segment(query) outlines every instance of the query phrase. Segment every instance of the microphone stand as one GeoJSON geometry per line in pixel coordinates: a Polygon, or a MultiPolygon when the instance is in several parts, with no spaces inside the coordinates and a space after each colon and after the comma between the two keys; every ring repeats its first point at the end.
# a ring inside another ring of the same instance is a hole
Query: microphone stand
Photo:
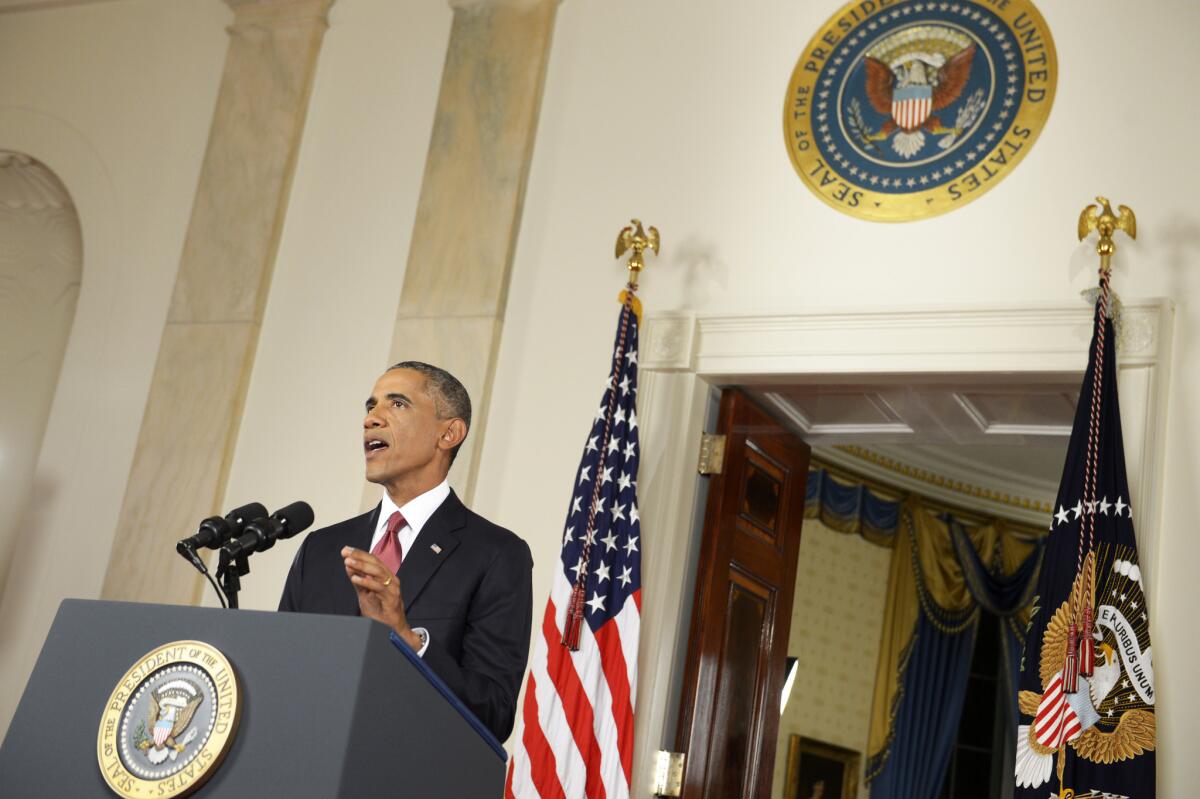
{"type": "Polygon", "coordinates": [[[219,553],[217,575],[228,603],[228,609],[239,609],[238,594],[240,590],[240,577],[249,574],[248,554],[244,553],[231,558],[226,550],[222,548],[219,553]]]}
{"type": "Polygon", "coordinates": [[[220,587],[209,572],[205,564],[203,559],[192,545],[185,541],[178,543],[175,550],[193,565],[208,581],[213,587],[217,594],[223,608],[227,607],[226,600],[220,587]]]}

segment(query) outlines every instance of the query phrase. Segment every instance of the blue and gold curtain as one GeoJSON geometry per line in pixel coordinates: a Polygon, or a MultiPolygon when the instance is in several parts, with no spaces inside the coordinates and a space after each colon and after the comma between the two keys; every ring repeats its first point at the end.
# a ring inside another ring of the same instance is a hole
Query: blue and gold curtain
{"type": "Polygon", "coordinates": [[[921,498],[892,496],[864,483],[819,468],[810,471],[806,517],[817,518],[830,527],[893,549],[871,720],[866,773],[873,799],[934,799],[942,785],[957,733],[981,609],[1000,618],[1005,677],[1010,698],[1009,721],[1015,731],[1016,693],[1020,654],[1041,559],[1042,539],[1031,531],[996,520],[985,524],[967,524],[921,498]]]}
{"type": "Polygon", "coordinates": [[[805,518],[817,518],[827,527],[840,532],[859,535],[869,542],[888,547],[892,546],[899,521],[900,497],[885,494],[860,482],[842,477],[835,477],[825,468],[816,468],[809,471],[806,487],[805,518]]]}

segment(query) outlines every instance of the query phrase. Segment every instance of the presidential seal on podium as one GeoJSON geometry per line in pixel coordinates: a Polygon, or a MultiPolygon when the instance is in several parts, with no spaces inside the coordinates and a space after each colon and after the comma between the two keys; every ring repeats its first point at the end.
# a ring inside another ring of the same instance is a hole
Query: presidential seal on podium
{"type": "Polygon", "coordinates": [[[109,787],[123,798],[152,797],[163,799],[186,796],[205,782],[220,764],[234,737],[240,716],[240,693],[236,674],[223,654],[208,644],[196,641],[178,641],[162,645],[137,661],[119,681],[103,711],[97,743],[98,764],[109,787]]]}
{"type": "Polygon", "coordinates": [[[918,2],[914,0],[861,0],[845,5],[813,36],[801,55],[790,79],[784,110],[785,138],[791,162],[804,183],[824,202],[852,216],[875,221],[909,221],[948,212],[975,199],[999,183],[1031,149],[1047,119],[1055,94],[1057,63],[1053,39],[1044,20],[1029,0],[918,2]]]}

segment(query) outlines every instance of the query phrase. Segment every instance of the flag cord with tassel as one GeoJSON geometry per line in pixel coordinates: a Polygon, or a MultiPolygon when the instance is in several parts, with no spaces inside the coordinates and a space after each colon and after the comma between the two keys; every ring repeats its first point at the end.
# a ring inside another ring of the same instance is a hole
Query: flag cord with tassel
{"type": "Polygon", "coordinates": [[[1119,229],[1136,239],[1136,222],[1130,209],[1120,205],[1120,215],[1113,214],[1108,200],[1098,196],[1099,214],[1089,206],[1081,215],[1078,226],[1078,234],[1081,241],[1092,229],[1100,233],[1096,249],[1100,259],[1100,287],[1096,317],[1095,346],[1086,459],[1086,468],[1081,510],[1082,520],[1077,553],[1077,577],[1070,597],[1068,630],[1063,675],[1063,691],[1071,695],[1078,690],[1078,677],[1092,678],[1095,666],[1095,642],[1093,636],[1096,570],[1095,533],[1096,529],[1098,466],[1100,441],[1101,399],[1110,293],[1111,260],[1116,248],[1112,236],[1119,229]]]}
{"type": "Polygon", "coordinates": [[[1083,506],[1085,536],[1080,532],[1077,560],[1077,590],[1072,593],[1071,611],[1064,671],[1064,691],[1071,694],[1078,690],[1078,676],[1092,677],[1095,665],[1095,644],[1092,633],[1095,596],[1095,531],[1097,506],[1096,493],[1099,452],[1099,435],[1101,408],[1101,392],[1110,288],[1110,270],[1104,264],[1100,270],[1099,310],[1096,319],[1096,348],[1092,377],[1093,385],[1089,417],[1089,432],[1087,446],[1083,506]]]}

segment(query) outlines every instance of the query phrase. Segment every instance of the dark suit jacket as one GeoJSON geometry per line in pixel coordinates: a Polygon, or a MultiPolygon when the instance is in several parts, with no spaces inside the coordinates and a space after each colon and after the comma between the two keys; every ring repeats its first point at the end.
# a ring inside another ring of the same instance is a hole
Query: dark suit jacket
{"type": "MultiPolygon", "coordinates": [[[[409,625],[428,629],[430,642],[422,658],[502,742],[512,731],[519,688],[527,662],[532,616],[532,558],[524,540],[467,509],[452,491],[423,527],[397,571],[409,625]]],[[[289,573],[279,605],[280,610],[358,616],[359,610],[355,591],[345,572],[340,550],[346,545],[369,551],[379,512],[378,506],[369,513],[311,533],[300,547],[289,573]]]]}

